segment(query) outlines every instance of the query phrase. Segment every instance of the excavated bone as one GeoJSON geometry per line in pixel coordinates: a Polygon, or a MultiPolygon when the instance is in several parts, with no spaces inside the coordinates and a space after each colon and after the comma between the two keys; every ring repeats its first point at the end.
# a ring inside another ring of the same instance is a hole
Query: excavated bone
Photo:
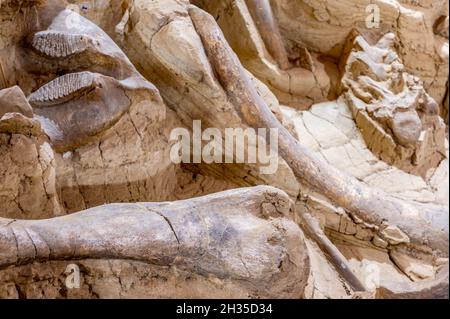
{"type": "Polygon", "coordinates": [[[286,217],[291,216],[293,204],[285,193],[272,187],[259,187],[233,190],[193,199],[175,202],[126,204],[114,204],[97,207],[67,216],[43,220],[16,220],[0,219],[0,268],[56,260],[99,259],[128,259],[161,266],[171,266],[209,278],[227,279],[240,283],[249,290],[249,295],[259,295],[269,297],[301,297],[309,275],[309,258],[302,233],[296,224],[286,217]],[[268,206],[272,206],[269,216],[265,215],[268,206]]]}
{"type": "Polygon", "coordinates": [[[279,65],[281,69],[288,69],[290,66],[287,53],[279,30],[278,25],[273,16],[270,4],[268,0],[246,0],[246,3],[264,42],[268,50],[279,65]]]}
{"type": "Polygon", "coordinates": [[[308,109],[312,104],[324,101],[332,91],[330,90],[332,82],[330,76],[334,71],[330,72],[335,66],[318,59],[317,55],[308,52],[309,48],[305,43],[296,43],[292,45],[291,38],[286,37],[286,26],[280,31],[284,33],[278,32],[280,22],[277,18],[277,12],[271,8],[276,6],[273,1],[243,0],[196,0],[191,2],[214,16],[221,29],[230,45],[239,57],[244,67],[271,89],[281,104],[301,109],[308,109]],[[278,47],[279,59],[275,52],[278,47]],[[282,65],[282,60],[287,61],[282,65]]]}
{"type": "Polygon", "coordinates": [[[307,236],[311,237],[319,246],[325,253],[326,256],[335,267],[342,276],[349,284],[354,291],[359,292],[367,291],[366,287],[352,271],[350,266],[347,260],[339,250],[333,244],[328,238],[320,227],[317,220],[312,216],[308,213],[301,213],[301,225],[307,236]]]}
{"type": "Polygon", "coordinates": [[[41,53],[53,58],[57,58],[66,57],[78,53],[82,52],[88,48],[89,46],[93,44],[93,39],[87,35],[79,34],[69,34],[67,33],[49,30],[50,31],[45,31],[37,32],[34,36],[31,43],[34,49],[41,53]]]}
{"type": "Polygon", "coordinates": [[[56,79],[41,88],[29,97],[29,101],[35,108],[36,117],[41,123],[43,128],[58,151],[62,152],[74,149],[87,143],[94,138],[116,123],[131,106],[130,98],[127,94],[127,89],[122,83],[113,78],[96,73],[83,72],[75,74],[69,74],[56,79]]]}
{"type": "Polygon", "coordinates": [[[382,230],[390,224],[398,227],[408,235],[412,242],[428,246],[444,255],[448,254],[448,207],[417,204],[398,199],[377,189],[372,188],[319,159],[297,141],[279,122],[270,111],[265,102],[257,93],[249,78],[236,55],[229,46],[213,17],[194,6],[190,6],[189,11],[195,27],[202,40],[205,50],[222,86],[228,94],[229,98],[247,124],[254,128],[277,128],[279,132],[279,153],[290,166],[297,177],[325,196],[335,204],[342,207],[356,219],[377,226],[382,230]]]}
{"type": "Polygon", "coordinates": [[[31,42],[31,47],[42,55],[31,55],[31,64],[43,65],[43,73],[48,66],[58,76],[63,70],[67,73],[54,79],[36,90],[29,96],[29,102],[35,109],[36,117],[41,123],[44,130],[50,138],[57,151],[64,152],[87,144],[113,125],[133,106],[145,100],[154,101],[161,101],[156,88],[142,77],[117,45],[97,25],[69,10],[65,9],[56,14],[47,30],[36,32],[31,42]],[[75,17],[79,20],[79,24],[73,24],[69,31],[66,20],[75,17]],[[70,63],[65,59],[58,59],[71,56],[70,63]]]}
{"type": "Polygon", "coordinates": [[[41,87],[30,95],[29,102],[34,106],[48,106],[62,103],[71,100],[76,96],[87,92],[95,88],[95,76],[92,72],[84,71],[86,72],[73,73],[67,74],[57,78],[41,87]]]}

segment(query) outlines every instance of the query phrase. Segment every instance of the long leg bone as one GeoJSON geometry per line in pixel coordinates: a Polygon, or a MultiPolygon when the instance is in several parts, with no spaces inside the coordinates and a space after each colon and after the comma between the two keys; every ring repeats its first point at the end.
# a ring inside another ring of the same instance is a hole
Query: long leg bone
{"type": "Polygon", "coordinates": [[[213,17],[192,5],[189,9],[190,15],[196,29],[201,38],[210,62],[229,98],[248,125],[254,128],[276,128],[279,132],[279,142],[280,154],[290,166],[297,177],[324,195],[333,202],[347,210],[356,221],[368,223],[382,231],[389,225],[398,226],[400,232],[405,232],[413,244],[424,244],[446,255],[448,250],[448,208],[408,203],[393,197],[381,191],[373,189],[320,160],[298,142],[277,120],[270,111],[263,99],[257,94],[238,58],[229,46],[213,17]]]}
{"type": "Polygon", "coordinates": [[[333,244],[328,238],[320,227],[317,220],[312,216],[308,213],[304,213],[301,217],[301,224],[302,228],[308,236],[312,238],[319,246],[334,266],[349,284],[354,291],[366,291],[366,287],[362,283],[357,276],[353,273],[347,260],[339,250],[333,244]]]}
{"type": "Polygon", "coordinates": [[[290,65],[287,53],[282,40],[278,25],[273,16],[270,4],[268,0],[246,0],[246,3],[249,10],[263,40],[267,48],[267,49],[279,65],[281,69],[288,69],[290,65]]]}
{"type": "Polygon", "coordinates": [[[297,225],[285,217],[292,213],[293,204],[287,194],[272,187],[261,186],[224,192],[189,200],[174,202],[105,205],[70,215],[44,220],[16,220],[0,219],[0,269],[13,265],[21,265],[39,261],[89,259],[125,259],[141,261],[160,266],[172,266],[204,276],[241,282],[252,294],[276,297],[301,297],[309,275],[309,260],[303,236],[297,225]]]}

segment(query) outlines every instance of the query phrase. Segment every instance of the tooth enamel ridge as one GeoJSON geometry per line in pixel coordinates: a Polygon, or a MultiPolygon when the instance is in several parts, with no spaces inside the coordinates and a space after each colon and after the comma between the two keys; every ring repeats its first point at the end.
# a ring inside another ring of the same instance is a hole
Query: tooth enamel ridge
{"type": "Polygon", "coordinates": [[[77,94],[81,94],[91,89],[95,86],[94,81],[94,74],[86,71],[87,72],[72,73],[61,76],[44,85],[34,92],[29,97],[29,101],[32,105],[39,106],[46,106],[61,103],[72,98],[77,94]]]}
{"type": "Polygon", "coordinates": [[[33,48],[39,52],[48,56],[56,58],[66,57],[71,55],[85,51],[89,46],[92,40],[89,36],[78,34],[69,34],[61,32],[49,31],[42,31],[35,34],[31,43],[33,48]]]}

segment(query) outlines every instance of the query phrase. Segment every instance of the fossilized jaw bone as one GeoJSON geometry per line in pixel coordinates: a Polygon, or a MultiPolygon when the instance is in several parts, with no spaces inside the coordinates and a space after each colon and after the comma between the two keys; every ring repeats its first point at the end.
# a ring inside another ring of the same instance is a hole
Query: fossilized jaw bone
{"type": "Polygon", "coordinates": [[[424,244],[438,251],[444,255],[448,254],[448,208],[414,204],[393,197],[379,190],[373,189],[317,158],[297,141],[290,134],[276,119],[270,111],[266,104],[256,92],[238,59],[225,40],[213,17],[192,5],[189,12],[196,29],[202,40],[211,64],[230,99],[247,124],[255,128],[279,128],[279,153],[290,166],[297,177],[320,192],[335,204],[344,208],[356,221],[371,224],[381,231],[390,224],[397,226],[408,235],[412,242],[416,244],[424,244]]]}
{"type": "Polygon", "coordinates": [[[30,104],[34,107],[37,117],[58,151],[63,152],[83,145],[91,139],[116,123],[125,112],[133,105],[144,99],[162,101],[156,88],[141,76],[118,46],[100,29],[94,24],[76,13],[69,10],[63,10],[55,17],[47,30],[35,33],[31,41],[31,47],[41,55],[31,55],[31,60],[36,62],[37,67],[42,66],[45,72],[48,65],[48,72],[57,74],[63,70],[69,73],[56,78],[34,91],[29,97],[30,104]],[[71,25],[66,22],[71,18],[76,18],[78,23],[71,25]]]}
{"type": "Polygon", "coordinates": [[[343,255],[326,236],[316,219],[308,212],[302,212],[300,215],[300,224],[306,235],[314,240],[325,253],[326,256],[338,271],[342,277],[346,280],[353,290],[357,292],[367,291],[367,289],[357,276],[353,273],[347,260],[343,255]]]}
{"type": "Polygon", "coordinates": [[[87,143],[89,139],[115,124],[128,109],[132,103],[125,87],[116,79],[96,73],[84,72],[76,74],[69,74],[56,79],[42,87],[30,95],[29,100],[31,105],[35,108],[35,112],[44,130],[50,138],[56,149],[61,152],[72,149],[87,143]]]}
{"type": "Polygon", "coordinates": [[[28,117],[20,113],[7,113],[0,117],[0,177],[0,210],[4,217],[20,216],[20,217],[32,215],[37,218],[42,218],[46,216],[55,216],[61,214],[61,208],[59,204],[56,188],[55,167],[54,155],[47,136],[41,127],[40,123],[37,119],[28,117]]]}
{"type": "Polygon", "coordinates": [[[75,12],[68,9],[64,9],[58,13],[52,21],[47,30],[36,32],[32,37],[30,41],[30,46],[38,53],[42,55],[46,58],[55,59],[60,63],[69,58],[71,59],[70,64],[77,63],[73,61],[78,56],[85,60],[89,60],[90,64],[100,67],[105,64],[102,69],[102,73],[113,76],[119,79],[123,79],[132,76],[139,77],[139,74],[123,52],[106,33],[93,23],[75,12]],[[114,70],[109,70],[110,65],[114,65],[114,70]]]}
{"type": "Polygon", "coordinates": [[[30,263],[34,261],[86,259],[91,258],[136,260],[158,265],[168,266],[173,265],[180,269],[193,272],[205,276],[242,281],[255,293],[269,295],[273,297],[301,297],[309,272],[309,260],[301,231],[296,224],[286,218],[292,204],[286,194],[271,187],[256,187],[247,189],[228,191],[190,200],[175,202],[106,205],[63,217],[34,221],[0,219],[0,268],[30,263]],[[270,205],[269,216],[265,213],[270,205]]]}

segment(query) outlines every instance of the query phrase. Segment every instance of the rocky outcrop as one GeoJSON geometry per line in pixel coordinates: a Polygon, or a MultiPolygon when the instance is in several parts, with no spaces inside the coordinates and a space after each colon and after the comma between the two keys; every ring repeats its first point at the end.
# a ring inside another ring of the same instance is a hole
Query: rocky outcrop
{"type": "Polygon", "coordinates": [[[22,114],[27,117],[32,118],[33,116],[33,110],[20,87],[16,86],[12,86],[14,87],[7,88],[0,90],[0,118],[7,113],[18,113],[22,114]]]}
{"type": "Polygon", "coordinates": [[[58,215],[62,213],[61,205],[58,199],[57,189],[55,181],[55,154],[49,142],[38,121],[27,117],[19,113],[7,113],[0,118],[0,148],[1,152],[0,163],[0,209],[3,217],[28,218],[32,216],[36,218],[58,215]]]}
{"type": "Polygon", "coordinates": [[[315,1],[303,0],[299,1],[281,0],[273,0],[271,3],[274,14],[277,19],[287,47],[305,46],[312,52],[316,52],[339,59],[343,52],[347,38],[352,29],[356,29],[367,37],[375,34],[377,38],[387,32],[393,32],[396,36],[396,40],[399,50],[399,55],[405,66],[405,71],[419,77],[424,83],[424,87],[431,96],[440,106],[443,102],[446,92],[446,85],[448,81],[448,40],[438,33],[435,34],[433,26],[448,17],[448,0],[430,1],[425,0],[415,1],[393,1],[339,0],[315,1]],[[366,21],[373,21],[373,15],[379,13],[379,19],[374,20],[379,23],[367,26],[366,21]]]}
{"type": "Polygon", "coordinates": [[[387,163],[393,165],[413,174],[425,176],[428,170],[438,166],[445,156],[445,125],[439,114],[439,106],[425,91],[419,79],[406,72],[404,66],[393,48],[395,37],[391,32],[381,38],[375,45],[371,45],[361,36],[353,33],[349,38],[341,64],[342,80],[341,84],[345,99],[349,105],[356,123],[361,131],[368,147],[377,156],[387,163]]]}

